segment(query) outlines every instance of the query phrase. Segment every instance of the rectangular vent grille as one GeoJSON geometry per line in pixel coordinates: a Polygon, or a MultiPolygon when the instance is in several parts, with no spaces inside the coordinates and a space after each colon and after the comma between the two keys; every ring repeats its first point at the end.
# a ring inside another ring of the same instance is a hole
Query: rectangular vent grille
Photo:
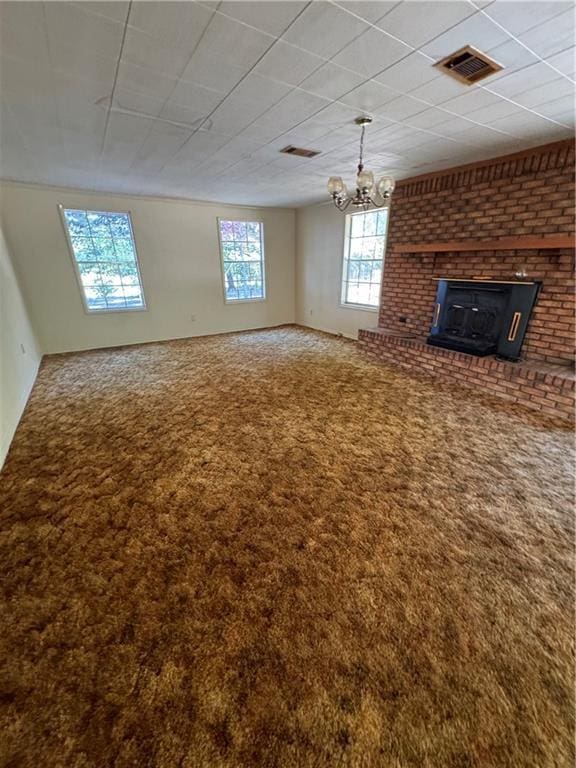
{"type": "Polygon", "coordinates": [[[463,83],[470,85],[475,83],[501,70],[502,66],[497,63],[484,54],[470,46],[467,46],[436,63],[434,66],[463,83]]]}
{"type": "Polygon", "coordinates": [[[320,154],[320,151],[310,150],[289,145],[279,151],[283,153],[300,157],[311,158],[316,156],[320,154]]]}

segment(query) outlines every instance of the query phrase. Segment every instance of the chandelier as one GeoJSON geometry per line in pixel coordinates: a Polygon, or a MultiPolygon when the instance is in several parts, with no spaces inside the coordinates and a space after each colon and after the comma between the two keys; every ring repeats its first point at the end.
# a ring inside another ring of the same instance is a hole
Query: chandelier
{"type": "Polygon", "coordinates": [[[384,206],[394,190],[395,182],[391,177],[384,176],[375,184],[373,173],[364,169],[363,160],[365,127],[372,122],[372,118],[364,115],[355,119],[355,123],[361,127],[360,150],[356,181],[356,192],[354,196],[350,195],[341,177],[337,176],[330,177],[327,187],[336,208],[344,213],[350,205],[365,211],[372,207],[380,208],[384,206]]]}

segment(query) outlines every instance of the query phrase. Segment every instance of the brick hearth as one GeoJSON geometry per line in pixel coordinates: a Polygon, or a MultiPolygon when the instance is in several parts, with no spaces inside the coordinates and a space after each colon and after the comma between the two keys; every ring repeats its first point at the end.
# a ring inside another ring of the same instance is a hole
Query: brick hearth
{"type": "Polygon", "coordinates": [[[400,181],[394,194],[390,216],[378,328],[359,331],[360,346],[387,361],[407,369],[416,370],[464,384],[558,417],[568,418],[573,414],[575,307],[574,284],[574,249],[565,247],[538,247],[534,238],[555,238],[574,235],[574,142],[560,142],[513,155],[400,181]],[[542,288],[529,324],[520,363],[503,362],[492,358],[479,358],[425,345],[432,320],[437,283],[433,278],[511,280],[521,265],[531,281],[541,281],[542,288]],[[442,250],[463,241],[473,242],[476,249],[484,240],[486,250],[442,250]],[[511,238],[517,239],[518,247],[510,247],[511,238]]]}
{"type": "Polygon", "coordinates": [[[540,411],[548,415],[563,419],[571,419],[573,414],[575,385],[574,368],[539,361],[518,363],[499,361],[492,356],[479,357],[427,345],[423,339],[409,338],[381,328],[360,330],[359,345],[367,352],[405,370],[415,371],[480,390],[487,394],[540,411]]]}

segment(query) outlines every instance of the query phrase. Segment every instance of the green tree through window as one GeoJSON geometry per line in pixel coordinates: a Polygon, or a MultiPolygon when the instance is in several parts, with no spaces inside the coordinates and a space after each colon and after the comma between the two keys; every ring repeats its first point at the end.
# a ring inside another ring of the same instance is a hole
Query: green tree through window
{"type": "Polygon", "coordinates": [[[121,212],[107,212],[73,209],[63,209],[64,219],[71,247],[76,264],[87,309],[92,312],[118,310],[141,309],[145,307],[143,291],[129,213],[121,212]]]}
{"type": "Polygon", "coordinates": [[[380,209],[366,212],[348,215],[346,223],[346,236],[343,268],[341,300],[342,304],[376,309],[379,305],[388,215],[388,209],[380,209]]]}
{"type": "Polygon", "coordinates": [[[239,301],[260,300],[265,298],[264,260],[263,237],[263,226],[261,222],[247,222],[219,220],[219,229],[224,278],[225,297],[227,302],[239,301]]]}

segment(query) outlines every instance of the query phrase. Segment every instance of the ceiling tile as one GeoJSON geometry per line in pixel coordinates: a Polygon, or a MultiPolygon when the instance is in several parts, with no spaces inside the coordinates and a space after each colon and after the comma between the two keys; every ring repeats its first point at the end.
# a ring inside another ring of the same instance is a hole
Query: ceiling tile
{"type": "Polygon", "coordinates": [[[124,28],[123,24],[107,18],[88,13],[79,5],[57,2],[46,2],[44,6],[49,40],[51,51],[57,51],[60,45],[75,50],[79,59],[87,52],[93,52],[104,58],[117,59],[121,49],[124,28]]]}
{"type": "MultiPolygon", "coordinates": [[[[466,45],[470,45],[481,51],[487,51],[510,40],[508,34],[501,29],[482,13],[478,12],[456,25],[422,47],[422,51],[436,61],[453,53],[466,45]]],[[[441,4],[451,6],[450,2],[441,4]]]]}
{"type": "Polygon", "coordinates": [[[257,122],[243,129],[235,138],[237,140],[244,140],[253,142],[258,146],[262,144],[265,144],[277,137],[281,131],[274,125],[263,125],[257,122]]]}
{"type": "Polygon", "coordinates": [[[516,95],[520,94],[531,88],[542,87],[557,79],[559,74],[542,62],[533,65],[486,84],[485,88],[491,92],[499,94],[506,97],[514,99],[516,95]]]}
{"type": "Polygon", "coordinates": [[[80,169],[85,169],[90,171],[94,171],[98,168],[103,134],[103,125],[100,133],[89,133],[85,129],[73,130],[64,130],[62,133],[64,159],[65,163],[80,169]]]}
{"type": "Polygon", "coordinates": [[[100,136],[104,127],[109,101],[105,96],[102,101],[102,92],[97,84],[89,83],[70,76],[61,74],[54,76],[52,84],[52,92],[54,96],[57,109],[59,125],[63,129],[90,134],[96,131],[100,136]]]}
{"type": "Polygon", "coordinates": [[[574,79],[576,72],[576,53],[574,47],[569,47],[571,48],[546,58],[546,62],[562,73],[574,79]]]}
{"type": "Polygon", "coordinates": [[[191,54],[213,16],[213,9],[209,8],[202,4],[194,2],[173,2],[169,0],[161,2],[135,2],[131,4],[129,25],[147,33],[166,46],[172,46],[186,48],[191,54]]]}
{"type": "Polygon", "coordinates": [[[567,11],[558,15],[546,23],[532,29],[519,36],[520,40],[540,56],[545,58],[574,46],[575,34],[575,20],[574,7],[567,11]]]}
{"type": "Polygon", "coordinates": [[[109,120],[103,156],[101,162],[101,167],[122,171],[128,170],[137,156],[140,146],[147,137],[153,125],[153,120],[124,114],[112,113],[109,120]]]}
{"type": "Polygon", "coordinates": [[[179,127],[162,124],[155,124],[146,139],[142,144],[135,158],[134,167],[137,172],[147,174],[158,173],[170,158],[174,156],[190,135],[190,131],[179,127]]]}
{"type": "Polygon", "coordinates": [[[181,171],[187,174],[194,167],[205,161],[207,157],[217,151],[230,140],[229,137],[207,131],[199,130],[189,137],[185,145],[175,154],[167,162],[162,171],[162,175],[168,175],[172,174],[176,171],[181,171]]]}
{"type": "Polygon", "coordinates": [[[536,107],[536,111],[540,114],[555,120],[569,126],[574,125],[575,111],[574,98],[572,94],[567,96],[540,104],[536,107]]]}
{"type": "Polygon", "coordinates": [[[417,51],[407,56],[397,63],[389,67],[374,77],[377,81],[401,92],[405,93],[424,84],[440,77],[438,70],[433,68],[432,63],[429,58],[417,51]]]}
{"type": "Polygon", "coordinates": [[[131,27],[127,32],[122,52],[122,60],[139,66],[143,66],[166,76],[176,78],[180,77],[190,59],[190,53],[187,49],[164,45],[147,33],[131,27]]]}
{"type": "Polygon", "coordinates": [[[218,5],[218,12],[240,21],[275,36],[280,36],[290,24],[306,6],[307,2],[299,0],[261,0],[257,2],[240,0],[225,0],[218,5]]]}
{"type": "Polygon", "coordinates": [[[196,106],[189,106],[175,102],[170,98],[162,107],[160,114],[160,119],[169,122],[180,125],[182,127],[188,127],[190,130],[197,129],[207,121],[209,112],[196,106]]]}
{"type": "MultiPolygon", "coordinates": [[[[117,87],[114,93],[113,108],[129,112],[136,112],[149,117],[154,118],[161,114],[164,103],[164,100],[129,90],[121,87],[117,87]]],[[[106,100],[103,105],[102,108],[110,101],[106,100]]]]}
{"type": "Polygon", "coordinates": [[[323,59],[310,53],[304,51],[283,41],[277,41],[274,45],[258,63],[255,70],[259,73],[279,81],[294,85],[298,85],[315,70],[325,63],[323,59]]]}
{"type": "Polygon", "coordinates": [[[3,55],[11,55],[36,61],[38,65],[49,66],[49,54],[42,2],[0,2],[0,47],[3,55]]]}
{"type": "Polygon", "coordinates": [[[338,66],[331,62],[327,62],[308,77],[300,83],[299,87],[309,92],[322,97],[330,99],[336,99],[360,85],[365,80],[362,76],[338,66]]]}
{"type": "Polygon", "coordinates": [[[414,47],[419,47],[476,12],[474,6],[464,0],[452,0],[448,2],[439,2],[432,0],[426,2],[414,1],[400,3],[378,22],[377,26],[408,44],[414,47]]]}
{"type": "Polygon", "coordinates": [[[552,100],[564,97],[574,97],[574,86],[566,79],[561,77],[547,83],[545,88],[540,87],[530,88],[514,97],[514,101],[528,108],[537,109],[538,106],[552,100]]]}
{"type": "MultiPolygon", "coordinates": [[[[470,119],[481,124],[490,124],[498,119],[507,117],[511,115],[515,115],[522,114],[524,110],[515,103],[499,97],[492,105],[481,107],[477,110],[469,112],[466,116],[470,119]]],[[[441,107],[449,109],[449,103],[445,103],[441,107]]]]}
{"type": "Polygon", "coordinates": [[[434,125],[432,129],[434,133],[445,137],[455,139],[464,143],[476,144],[474,143],[482,144],[495,138],[496,132],[492,128],[485,125],[476,125],[468,118],[445,115],[448,119],[444,122],[434,125]]]}
{"type": "Polygon", "coordinates": [[[350,14],[334,5],[324,2],[314,2],[309,4],[307,8],[284,35],[283,39],[312,53],[328,58],[333,56],[351,41],[370,28],[367,23],[356,18],[350,14]]]}
{"type": "Polygon", "coordinates": [[[326,125],[327,130],[334,130],[342,125],[352,133],[358,133],[358,128],[354,125],[354,121],[358,114],[358,110],[339,102],[333,102],[314,115],[313,120],[318,123],[326,125]]]}
{"type": "Polygon", "coordinates": [[[532,113],[524,111],[524,112],[513,115],[496,120],[491,123],[492,126],[508,132],[520,138],[534,140],[539,140],[544,143],[571,137],[572,133],[571,128],[564,128],[532,113]]]}
{"type": "Polygon", "coordinates": [[[256,110],[263,111],[273,106],[286,96],[292,88],[290,85],[276,81],[261,75],[255,72],[250,72],[235,88],[232,95],[237,99],[243,100],[247,104],[251,105],[256,110]]]}
{"type": "Polygon", "coordinates": [[[210,89],[227,93],[250,71],[250,67],[237,65],[220,56],[214,56],[205,48],[195,52],[189,62],[183,74],[181,79],[210,89]]]}
{"type": "Polygon", "coordinates": [[[442,108],[461,115],[465,115],[480,110],[488,109],[493,106],[503,103],[502,98],[483,89],[475,87],[469,89],[461,95],[441,103],[442,108]]]}
{"type": "Polygon", "coordinates": [[[383,35],[378,29],[371,28],[348,45],[334,57],[334,62],[368,78],[373,77],[412,52],[410,47],[383,35]]]}
{"type": "Polygon", "coordinates": [[[87,81],[100,83],[111,91],[117,67],[117,58],[106,58],[93,51],[86,51],[80,56],[76,48],[63,44],[58,46],[56,50],[51,51],[52,68],[56,73],[67,74],[72,73],[77,77],[87,81]]]}
{"type": "Polygon", "coordinates": [[[83,11],[119,22],[123,23],[127,20],[128,10],[130,3],[126,1],[122,0],[107,1],[101,0],[94,1],[90,0],[83,0],[80,2],[74,2],[73,5],[81,6],[83,11]]]}
{"type": "Polygon", "coordinates": [[[3,50],[0,55],[0,91],[5,98],[9,92],[24,93],[32,95],[41,92],[46,92],[51,88],[52,74],[49,66],[44,66],[33,57],[22,58],[6,55],[3,50]]]}
{"type": "Polygon", "coordinates": [[[212,18],[203,35],[196,52],[200,54],[205,51],[213,58],[220,58],[227,63],[249,70],[259,59],[274,41],[273,37],[263,32],[252,29],[238,22],[216,14],[212,18]]]}
{"type": "Polygon", "coordinates": [[[559,0],[516,0],[512,2],[505,2],[501,0],[493,3],[488,7],[484,9],[484,13],[501,24],[509,32],[516,36],[536,26],[544,23],[566,10],[570,10],[572,3],[559,0]]]}
{"type": "Polygon", "coordinates": [[[309,94],[303,91],[295,90],[290,93],[278,104],[266,112],[264,118],[266,123],[281,126],[285,128],[287,126],[291,127],[307,119],[330,104],[330,102],[320,97],[309,94]]]}
{"type": "Polygon", "coordinates": [[[335,4],[362,18],[370,23],[374,23],[380,19],[394,8],[400,4],[401,0],[345,0],[335,4]]]}
{"type": "Polygon", "coordinates": [[[178,82],[175,78],[171,78],[144,67],[126,62],[122,62],[119,68],[117,83],[117,88],[123,88],[155,98],[160,99],[166,99],[172,92],[178,82]]]}
{"type": "Polygon", "coordinates": [[[368,81],[340,98],[343,103],[356,108],[361,112],[365,111],[369,113],[375,110],[398,97],[398,93],[375,81],[368,81]]]}
{"type": "Polygon", "coordinates": [[[231,136],[235,135],[254,121],[264,112],[264,108],[254,108],[252,104],[247,104],[241,99],[239,99],[234,96],[230,96],[213,112],[209,119],[209,125],[215,132],[231,136]]]}
{"type": "Polygon", "coordinates": [[[17,100],[13,95],[10,102],[10,107],[20,134],[25,142],[33,151],[37,150],[41,153],[48,152],[47,156],[54,163],[59,162],[57,153],[61,147],[61,133],[55,101],[52,94],[47,93],[41,96],[37,96],[33,101],[27,98],[17,100]]]}
{"type": "Polygon", "coordinates": [[[421,102],[406,96],[402,96],[386,104],[381,108],[375,111],[376,114],[380,114],[393,120],[402,120],[428,109],[425,105],[421,102]]]}
{"type": "Polygon", "coordinates": [[[439,125],[445,122],[449,119],[458,120],[458,117],[452,118],[443,111],[435,108],[429,108],[414,115],[407,117],[405,122],[409,125],[422,129],[429,130],[435,129],[435,126],[439,125]]]}
{"type": "Polygon", "coordinates": [[[224,92],[206,88],[197,84],[188,82],[183,80],[179,80],[171,94],[168,103],[173,105],[177,104],[204,115],[208,114],[222,101],[226,94],[224,92]]]}
{"type": "Polygon", "coordinates": [[[489,85],[513,72],[536,63],[540,60],[517,41],[511,40],[484,52],[491,58],[504,68],[483,81],[481,85],[489,85]]]}
{"type": "Polygon", "coordinates": [[[464,94],[471,86],[459,82],[454,79],[447,76],[441,76],[410,91],[410,96],[421,99],[431,104],[439,104],[447,100],[464,94]]]}

